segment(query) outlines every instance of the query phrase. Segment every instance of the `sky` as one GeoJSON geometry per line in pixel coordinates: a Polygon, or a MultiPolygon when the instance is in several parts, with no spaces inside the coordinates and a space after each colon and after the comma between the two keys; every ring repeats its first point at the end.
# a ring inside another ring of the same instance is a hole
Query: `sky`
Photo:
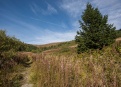
{"type": "Polygon", "coordinates": [[[30,44],[43,44],[55,42],[69,41],[74,39],[76,34],[77,30],[79,30],[80,24],[79,26],[78,20],[82,20],[81,19],[82,12],[86,9],[86,7],[87,2],[90,2],[95,8],[98,7],[98,8],[102,14],[103,15],[108,15],[108,23],[110,24],[114,24],[117,30],[121,28],[121,0],[0,0],[0,29],[2,29],[6,30],[7,34],[11,36],[14,36],[19,39],[23,42],[30,44]]]}

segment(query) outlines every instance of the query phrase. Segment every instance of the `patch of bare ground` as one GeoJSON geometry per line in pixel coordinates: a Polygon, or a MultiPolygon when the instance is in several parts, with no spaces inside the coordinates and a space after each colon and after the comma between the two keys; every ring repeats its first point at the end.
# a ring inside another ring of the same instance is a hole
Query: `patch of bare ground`
{"type": "Polygon", "coordinates": [[[22,73],[24,77],[24,80],[22,81],[23,83],[21,87],[34,87],[32,86],[34,85],[29,82],[30,78],[30,69],[27,69],[22,73]]]}
{"type": "Polygon", "coordinates": [[[76,45],[70,46],[70,48],[76,48],[77,47],[77,43],[76,45]]]}
{"type": "Polygon", "coordinates": [[[119,38],[117,38],[116,41],[121,41],[121,37],[119,38]]]}

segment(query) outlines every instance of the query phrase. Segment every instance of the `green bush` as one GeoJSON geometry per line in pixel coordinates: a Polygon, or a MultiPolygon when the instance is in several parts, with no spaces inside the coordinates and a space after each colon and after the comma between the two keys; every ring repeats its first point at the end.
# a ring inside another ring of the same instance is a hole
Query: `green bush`
{"type": "Polygon", "coordinates": [[[23,67],[27,67],[30,63],[28,62],[30,61],[28,57],[28,56],[20,54],[17,53],[20,51],[32,51],[34,49],[38,49],[35,46],[26,44],[20,41],[14,37],[7,36],[5,31],[4,30],[0,30],[0,87],[20,87],[19,81],[21,80],[19,79],[23,77],[21,76],[20,76],[18,72],[19,72],[19,68],[23,67]]]}

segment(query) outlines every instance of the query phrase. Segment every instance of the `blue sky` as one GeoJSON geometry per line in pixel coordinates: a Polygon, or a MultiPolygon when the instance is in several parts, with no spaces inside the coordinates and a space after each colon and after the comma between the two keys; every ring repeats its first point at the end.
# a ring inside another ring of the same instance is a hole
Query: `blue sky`
{"type": "Polygon", "coordinates": [[[95,7],[98,7],[101,12],[103,15],[108,14],[109,20],[107,21],[111,24],[115,24],[113,25],[116,26],[116,29],[120,29],[121,27],[121,0],[0,0],[0,29],[4,29],[6,30],[8,35],[13,36],[14,36],[22,41],[26,43],[33,44],[44,44],[53,42],[57,42],[73,40],[76,34],[76,31],[79,30],[79,25],[78,20],[81,19],[82,12],[83,12],[88,1],[89,2],[95,7]]]}

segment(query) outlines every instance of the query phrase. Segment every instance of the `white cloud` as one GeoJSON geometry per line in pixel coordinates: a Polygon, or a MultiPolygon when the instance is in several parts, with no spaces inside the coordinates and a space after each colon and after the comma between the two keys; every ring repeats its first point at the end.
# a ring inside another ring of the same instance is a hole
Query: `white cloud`
{"type": "Polygon", "coordinates": [[[47,4],[47,12],[52,13],[57,13],[57,11],[53,6],[48,3],[47,4]]]}
{"type": "Polygon", "coordinates": [[[79,16],[80,16],[81,12],[82,13],[81,9],[82,11],[85,7],[86,3],[87,0],[83,1],[85,0],[62,0],[61,7],[63,9],[67,12],[69,12],[67,13],[74,17],[79,16]]]}
{"type": "MultiPolygon", "coordinates": [[[[69,31],[63,32],[65,31],[61,32],[56,31],[52,31],[49,29],[42,29],[40,26],[34,25],[31,23],[29,23],[20,19],[16,17],[13,19],[12,17],[6,16],[4,14],[4,17],[11,21],[13,25],[10,27],[9,25],[8,30],[9,28],[12,32],[13,29],[15,29],[14,32],[18,32],[20,33],[13,34],[18,37],[17,38],[25,42],[25,43],[34,44],[45,44],[49,43],[56,42],[68,41],[73,40],[76,34],[76,31],[75,30],[69,31]],[[16,27],[18,26],[14,26],[17,25],[21,27],[17,28],[16,27]],[[21,32],[21,28],[23,29],[21,32]],[[20,29],[20,32],[19,31],[20,29]]],[[[66,29],[67,27],[63,22],[59,25],[52,23],[44,21],[46,23],[58,26],[59,26],[63,25],[61,26],[66,29]]],[[[33,19],[33,20],[37,20],[42,21],[38,19],[33,19]]]]}
{"type": "Polygon", "coordinates": [[[72,25],[73,29],[78,30],[80,26],[79,21],[76,20],[72,22],[72,25]]]}
{"type": "Polygon", "coordinates": [[[68,41],[73,40],[76,34],[76,31],[60,32],[56,32],[48,30],[44,30],[43,32],[45,33],[43,34],[44,33],[40,34],[40,36],[36,36],[35,40],[30,42],[32,44],[45,44],[49,43],[56,42],[68,41]]]}
{"type": "Polygon", "coordinates": [[[108,17],[109,15],[109,23],[114,24],[114,27],[115,25],[117,29],[121,28],[121,9],[116,9],[118,10],[114,10],[110,11],[108,17]]]}
{"type": "Polygon", "coordinates": [[[92,3],[95,4],[97,4],[95,5],[102,8],[105,7],[112,5],[114,5],[116,2],[117,1],[119,0],[93,0],[92,3]]]}
{"type": "Polygon", "coordinates": [[[40,12],[40,8],[37,4],[33,3],[30,5],[30,8],[35,15],[38,15],[36,14],[40,12]]]}
{"type": "MultiPolygon", "coordinates": [[[[30,24],[32,23],[28,23],[24,21],[18,19],[14,19],[7,16],[5,17],[7,18],[13,22],[14,23],[18,24],[19,26],[23,26],[21,27],[25,30],[21,31],[25,33],[19,33],[19,36],[21,36],[20,39],[25,42],[31,44],[45,44],[49,43],[56,42],[68,41],[73,40],[76,34],[76,30],[69,31],[63,32],[51,31],[48,29],[43,29],[40,27],[36,25],[37,26],[30,24]],[[31,32],[32,31],[34,32],[31,32]],[[24,38],[21,38],[22,37],[24,38]]],[[[63,23],[61,23],[61,24],[63,28],[65,27],[66,29],[66,25],[63,23]]],[[[52,24],[55,25],[57,24],[52,24]]],[[[57,26],[59,26],[58,24],[57,26]]]]}
{"type": "Polygon", "coordinates": [[[63,28],[67,28],[66,24],[62,22],[62,23],[59,24],[47,21],[35,18],[30,17],[30,19],[35,20],[41,22],[43,22],[50,25],[58,26],[63,28]]]}
{"type": "MultiPolygon", "coordinates": [[[[39,26],[34,25],[30,23],[26,22],[22,20],[20,20],[17,18],[14,19],[10,17],[4,15],[5,17],[11,21],[12,21],[12,23],[21,26],[18,28],[19,29],[14,31],[18,31],[21,27],[23,29],[20,34],[20,31],[19,34],[16,34],[17,36],[19,35],[19,37],[17,37],[26,43],[33,44],[45,44],[55,42],[59,42],[73,40],[76,34],[76,31],[75,30],[69,31],[64,32],[52,31],[48,29],[43,29],[39,26]],[[25,34],[27,35],[24,35],[25,34]]],[[[61,24],[63,28],[66,27],[64,28],[68,27],[63,23],[61,23],[61,24]]],[[[46,22],[53,25],[60,26],[52,23],[46,22]]],[[[12,31],[12,28],[13,27],[9,27],[9,29],[11,28],[12,31]]]]}
{"type": "Polygon", "coordinates": [[[53,6],[48,3],[46,3],[46,8],[42,8],[42,7],[35,3],[32,3],[30,6],[30,7],[32,11],[35,15],[40,14],[40,13],[44,15],[48,15],[57,13],[57,11],[53,6]]]}

